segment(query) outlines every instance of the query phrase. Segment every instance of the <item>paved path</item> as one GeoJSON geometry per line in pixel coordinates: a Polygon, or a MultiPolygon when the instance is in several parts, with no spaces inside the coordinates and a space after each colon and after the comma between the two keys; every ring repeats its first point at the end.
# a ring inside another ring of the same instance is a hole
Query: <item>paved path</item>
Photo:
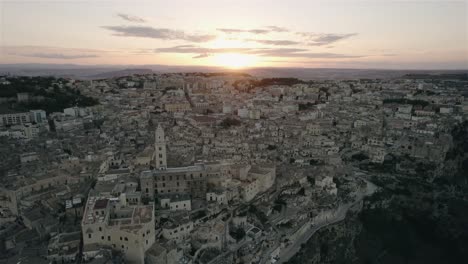
{"type": "MultiPolygon", "coordinates": [[[[355,205],[361,202],[365,196],[369,195],[375,192],[377,188],[374,184],[364,179],[367,184],[366,189],[362,192],[357,193],[355,201],[351,203],[345,204],[339,207],[333,217],[328,219],[321,223],[317,223],[313,226],[311,222],[306,223],[308,230],[302,234],[290,245],[285,248],[281,249],[280,253],[279,258],[276,263],[284,263],[290,260],[301,249],[301,245],[309,240],[316,232],[322,228],[327,226],[344,220],[349,209],[355,205]]],[[[271,255],[270,257],[271,252],[277,247],[273,247],[273,248],[264,258],[261,263],[270,263],[271,255]]]]}

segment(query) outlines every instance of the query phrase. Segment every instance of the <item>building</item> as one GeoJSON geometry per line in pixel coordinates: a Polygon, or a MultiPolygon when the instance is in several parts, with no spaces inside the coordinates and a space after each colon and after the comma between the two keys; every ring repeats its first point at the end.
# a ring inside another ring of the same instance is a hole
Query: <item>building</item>
{"type": "Polygon", "coordinates": [[[145,171],[141,173],[140,178],[142,191],[144,196],[152,198],[156,195],[162,194],[181,193],[188,193],[192,195],[192,197],[199,198],[205,198],[207,185],[206,179],[207,177],[207,173],[204,165],[200,164],[192,166],[173,168],[167,168],[164,170],[159,170],[145,171]]]}
{"type": "Polygon", "coordinates": [[[31,110],[30,113],[31,122],[34,122],[38,124],[45,123],[47,122],[47,118],[46,113],[44,110],[31,110]]]}
{"type": "Polygon", "coordinates": [[[179,100],[181,101],[176,101],[169,103],[164,104],[164,109],[168,112],[174,113],[175,112],[186,112],[191,110],[191,108],[190,103],[185,100],[179,100]]]}
{"type": "Polygon", "coordinates": [[[144,263],[145,252],[155,243],[155,232],[154,209],[153,205],[126,205],[126,201],[122,201],[118,198],[110,198],[90,195],[87,202],[83,216],[82,224],[83,242],[84,248],[93,248],[92,244],[100,247],[107,246],[122,252],[129,263],[144,263]]]}
{"type": "Polygon", "coordinates": [[[166,194],[164,195],[160,195],[160,204],[163,209],[168,209],[172,211],[183,210],[192,211],[190,195],[186,194],[166,194]]]}
{"type": "Polygon", "coordinates": [[[160,125],[159,123],[158,126],[155,132],[155,161],[155,165],[156,169],[165,169],[167,166],[166,144],[165,138],[164,131],[160,125]]]}
{"type": "Polygon", "coordinates": [[[4,114],[0,115],[0,119],[3,125],[16,125],[20,124],[29,123],[31,122],[31,116],[29,112],[24,112],[20,113],[12,113],[4,114]]]}
{"type": "Polygon", "coordinates": [[[81,232],[74,232],[72,233],[61,233],[51,238],[49,242],[48,249],[47,259],[56,263],[75,262],[77,257],[78,257],[80,244],[81,232]]]}
{"type": "Polygon", "coordinates": [[[164,238],[169,240],[173,240],[177,242],[181,242],[185,239],[189,237],[194,227],[193,221],[187,218],[171,218],[169,221],[165,222],[162,228],[162,235],[164,238]]]}
{"type": "Polygon", "coordinates": [[[190,193],[193,197],[204,198],[206,193],[206,170],[204,166],[199,164],[192,166],[173,168],[167,168],[167,162],[166,143],[164,133],[164,131],[159,124],[155,133],[155,148],[154,157],[156,168],[156,170],[148,171],[143,171],[140,176],[141,185],[143,196],[153,198],[157,194],[190,193]]]}
{"type": "Polygon", "coordinates": [[[226,193],[226,191],[220,189],[216,189],[206,193],[206,200],[209,202],[215,202],[219,204],[222,204],[227,205],[228,203],[228,199],[226,193]]]}
{"type": "Polygon", "coordinates": [[[0,125],[16,125],[34,122],[37,123],[42,123],[47,122],[46,112],[42,110],[32,110],[28,112],[10,113],[4,114],[0,114],[0,125]]]}

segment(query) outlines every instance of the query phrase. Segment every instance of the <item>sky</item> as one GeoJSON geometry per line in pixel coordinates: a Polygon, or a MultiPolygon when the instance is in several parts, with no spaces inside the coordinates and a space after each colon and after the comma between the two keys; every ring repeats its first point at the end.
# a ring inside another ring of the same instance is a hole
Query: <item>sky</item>
{"type": "Polygon", "coordinates": [[[397,69],[468,69],[468,0],[459,1],[441,0],[426,1],[380,0],[363,1],[359,0],[324,1],[306,0],[170,0],[134,0],[130,1],[108,0],[45,0],[0,0],[0,64],[27,63],[102,65],[144,65],[148,64],[221,66],[231,68],[256,67],[358,68],[397,69]]]}

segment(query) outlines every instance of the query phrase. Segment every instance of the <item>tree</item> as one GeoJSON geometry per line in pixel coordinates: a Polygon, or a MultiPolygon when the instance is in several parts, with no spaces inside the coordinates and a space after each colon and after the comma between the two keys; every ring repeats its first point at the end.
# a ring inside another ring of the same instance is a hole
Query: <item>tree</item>
{"type": "Polygon", "coordinates": [[[237,119],[233,118],[230,118],[228,117],[226,118],[222,121],[220,125],[224,128],[228,128],[234,126],[239,126],[241,123],[241,121],[237,119]]]}
{"type": "Polygon", "coordinates": [[[241,240],[245,237],[246,232],[245,231],[242,227],[238,226],[240,227],[234,227],[230,228],[230,229],[229,233],[231,237],[235,239],[237,242],[241,240]]]}

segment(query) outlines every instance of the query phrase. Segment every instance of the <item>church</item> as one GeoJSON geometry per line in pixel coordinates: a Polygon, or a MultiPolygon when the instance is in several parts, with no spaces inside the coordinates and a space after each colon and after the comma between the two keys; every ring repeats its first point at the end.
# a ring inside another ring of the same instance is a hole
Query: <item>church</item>
{"type": "Polygon", "coordinates": [[[167,149],[164,131],[160,124],[159,124],[155,132],[155,146],[153,159],[155,170],[143,171],[140,178],[142,190],[142,194],[147,197],[152,198],[157,194],[169,194],[188,193],[194,198],[204,198],[206,191],[206,178],[207,174],[204,164],[196,164],[192,166],[168,168],[167,165],[167,149]]]}
{"type": "Polygon", "coordinates": [[[232,200],[236,197],[246,201],[250,201],[257,194],[265,191],[271,187],[275,181],[276,173],[275,165],[271,164],[255,165],[237,164],[222,162],[216,162],[196,163],[192,166],[180,167],[167,167],[167,149],[164,131],[160,124],[159,124],[155,132],[155,140],[153,162],[155,169],[144,171],[140,174],[140,180],[142,195],[152,200],[157,196],[162,196],[166,197],[179,194],[188,195],[193,199],[207,199],[207,193],[209,194],[212,189],[227,189],[231,190],[227,196],[227,200],[232,200]]]}

